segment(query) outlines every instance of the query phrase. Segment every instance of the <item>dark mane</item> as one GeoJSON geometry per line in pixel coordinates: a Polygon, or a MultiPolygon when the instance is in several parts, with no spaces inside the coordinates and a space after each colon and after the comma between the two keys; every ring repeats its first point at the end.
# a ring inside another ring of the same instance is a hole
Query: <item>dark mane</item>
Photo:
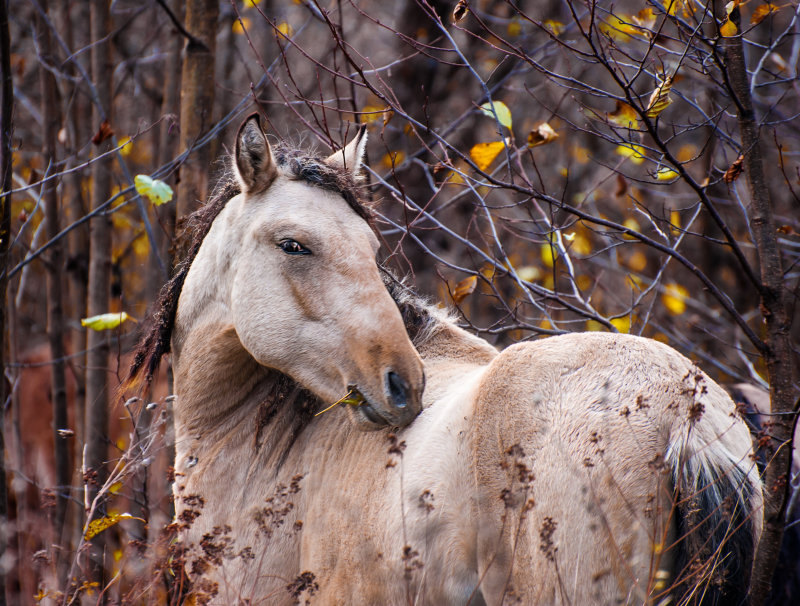
{"type": "MultiPolygon", "coordinates": [[[[180,238],[184,245],[177,248],[186,252],[176,265],[172,277],[161,289],[158,297],[142,329],[142,335],[136,347],[130,370],[123,385],[123,389],[150,385],[163,356],[170,351],[170,341],[177,310],[178,302],[186,276],[212,224],[228,202],[241,191],[229,162],[206,203],[186,218],[180,238]]],[[[273,150],[276,162],[284,175],[293,180],[303,181],[340,195],[359,216],[371,223],[373,214],[360,195],[360,188],[350,171],[342,170],[326,164],[323,159],[283,145],[277,145],[273,150]]]]}

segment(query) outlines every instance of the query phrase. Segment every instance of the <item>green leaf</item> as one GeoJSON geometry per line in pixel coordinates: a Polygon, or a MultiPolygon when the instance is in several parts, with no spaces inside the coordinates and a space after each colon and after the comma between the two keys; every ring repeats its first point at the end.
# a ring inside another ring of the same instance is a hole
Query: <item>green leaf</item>
{"type": "Polygon", "coordinates": [[[496,112],[498,122],[510,130],[512,126],[512,117],[511,112],[504,102],[500,101],[496,101],[489,103],[487,102],[480,106],[481,111],[490,118],[494,118],[496,112]],[[494,112],[493,114],[492,108],[494,108],[494,112]]]}
{"type": "Polygon", "coordinates": [[[157,206],[161,205],[171,200],[173,196],[173,191],[171,187],[162,181],[157,179],[153,179],[149,176],[140,174],[135,177],[134,182],[136,191],[141,195],[149,199],[151,203],[157,206]]]}
{"type": "Polygon", "coordinates": [[[81,325],[92,329],[98,331],[113,329],[129,319],[136,321],[124,311],[119,313],[107,313],[81,319],[81,325]]]}

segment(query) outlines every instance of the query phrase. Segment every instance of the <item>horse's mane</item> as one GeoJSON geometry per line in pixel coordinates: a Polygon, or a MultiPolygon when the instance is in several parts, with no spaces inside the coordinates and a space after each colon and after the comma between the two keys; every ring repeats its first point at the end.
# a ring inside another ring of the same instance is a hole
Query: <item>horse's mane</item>
{"type": "MultiPolygon", "coordinates": [[[[128,375],[122,386],[123,390],[139,387],[149,387],[164,355],[170,352],[170,343],[180,295],[188,272],[212,224],[229,201],[241,192],[230,157],[206,203],[187,217],[179,238],[183,245],[177,248],[186,252],[176,265],[172,277],[163,285],[143,327],[128,375]]],[[[294,180],[301,180],[340,195],[357,214],[372,225],[374,215],[361,194],[361,188],[350,171],[328,165],[320,158],[282,144],[273,147],[274,157],[283,174],[294,180]]],[[[414,294],[406,285],[387,270],[383,270],[385,284],[400,309],[412,342],[422,335],[433,319],[428,305],[414,294]]]]}

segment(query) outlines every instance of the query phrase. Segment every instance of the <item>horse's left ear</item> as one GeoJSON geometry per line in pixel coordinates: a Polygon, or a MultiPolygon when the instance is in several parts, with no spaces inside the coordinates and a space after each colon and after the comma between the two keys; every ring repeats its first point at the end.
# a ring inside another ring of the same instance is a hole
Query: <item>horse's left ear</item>
{"type": "Polygon", "coordinates": [[[240,127],[236,137],[235,156],[236,172],[243,192],[249,194],[257,194],[267,189],[277,175],[277,170],[272,152],[263,131],[259,114],[255,113],[248,117],[240,127]]]}
{"type": "Polygon", "coordinates": [[[335,152],[326,159],[326,163],[332,166],[348,170],[354,177],[358,177],[362,166],[367,139],[366,125],[361,125],[355,137],[341,150],[335,152]]]}

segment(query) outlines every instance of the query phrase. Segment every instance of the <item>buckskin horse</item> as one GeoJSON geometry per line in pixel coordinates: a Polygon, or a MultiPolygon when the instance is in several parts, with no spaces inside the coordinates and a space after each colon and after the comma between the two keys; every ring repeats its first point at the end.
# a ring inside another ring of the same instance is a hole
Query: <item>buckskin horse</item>
{"type": "Polygon", "coordinates": [[[163,289],[152,324],[137,350],[130,377],[145,386],[164,353],[171,350],[175,381],[176,476],[174,493],[181,548],[195,596],[216,603],[413,604],[617,604],[740,603],[746,595],[750,563],[762,526],[762,491],[748,431],[728,395],[693,363],[663,343],[624,334],[568,334],[517,344],[502,351],[462,329],[444,312],[424,302],[377,263],[378,241],[357,184],[366,138],[363,130],[343,149],[326,159],[268,143],[258,116],[250,116],[238,131],[230,175],[188,223],[193,236],[188,255],[163,289]],[[334,401],[341,406],[316,416],[334,401]]]}

